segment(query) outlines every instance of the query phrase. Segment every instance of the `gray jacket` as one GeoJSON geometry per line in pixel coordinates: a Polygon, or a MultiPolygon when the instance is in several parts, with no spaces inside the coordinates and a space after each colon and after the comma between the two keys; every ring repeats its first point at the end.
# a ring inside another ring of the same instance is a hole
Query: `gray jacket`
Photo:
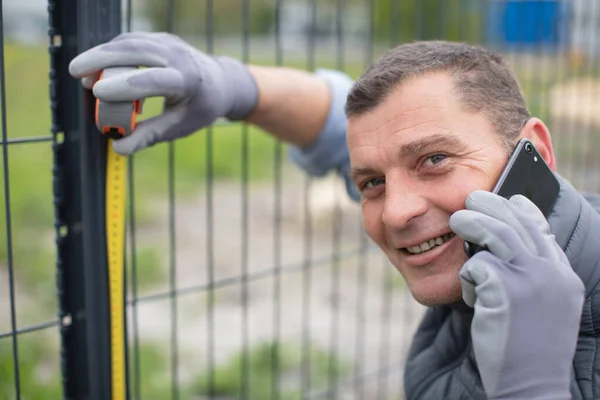
{"type": "MultiPolygon", "coordinates": [[[[585,196],[576,191],[567,181],[559,177],[561,184],[560,196],[548,220],[558,243],[564,250],[574,270],[586,285],[586,299],[581,321],[579,339],[573,363],[571,390],[572,399],[600,399],[600,357],[596,357],[600,349],[600,261],[600,196],[585,196]]],[[[404,382],[407,400],[424,399],[428,400],[443,399],[455,400],[487,398],[478,373],[470,338],[471,311],[460,307],[438,306],[428,309],[416,333],[409,353],[404,376],[404,382]]],[[[543,331],[536,340],[543,340],[543,331]]]]}

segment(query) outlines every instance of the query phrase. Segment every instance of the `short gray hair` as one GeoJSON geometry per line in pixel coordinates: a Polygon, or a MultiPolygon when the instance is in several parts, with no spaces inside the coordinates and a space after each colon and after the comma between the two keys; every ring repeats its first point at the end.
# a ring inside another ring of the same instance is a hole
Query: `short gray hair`
{"type": "Polygon", "coordinates": [[[345,110],[348,117],[356,116],[371,111],[383,102],[392,91],[407,80],[431,72],[448,72],[453,79],[456,86],[458,99],[465,105],[467,110],[474,112],[480,112],[487,117],[508,148],[512,149],[523,125],[530,117],[523,94],[513,73],[500,55],[482,47],[463,43],[440,41],[421,41],[400,45],[390,50],[380,59],[371,65],[354,84],[347,98],[345,110]]]}

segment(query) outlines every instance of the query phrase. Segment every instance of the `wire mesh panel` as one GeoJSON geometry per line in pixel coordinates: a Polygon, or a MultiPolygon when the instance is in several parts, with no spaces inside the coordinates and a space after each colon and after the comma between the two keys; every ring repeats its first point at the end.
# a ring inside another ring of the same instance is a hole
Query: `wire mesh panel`
{"type": "MultiPolygon", "coordinates": [[[[285,146],[252,126],[222,122],[178,142],[136,154],[132,210],[137,224],[132,225],[130,254],[137,285],[132,279],[130,320],[133,337],[133,397],[145,398],[155,393],[158,376],[164,378],[160,397],[279,398],[394,398],[402,395],[403,362],[413,331],[423,310],[411,297],[405,283],[363,233],[359,207],[348,200],[342,182],[332,175],[321,179],[309,179],[286,159],[285,146]],[[150,165],[155,168],[152,206],[142,184],[143,168],[150,165]],[[144,271],[156,270],[155,281],[140,285],[144,271]],[[158,366],[143,361],[152,357],[158,366]]],[[[503,53],[516,70],[533,113],[554,126],[555,107],[548,102],[562,84],[582,73],[567,32],[573,24],[565,10],[535,9],[536,18],[517,9],[513,25],[491,29],[513,5],[472,1],[252,1],[159,2],[134,9],[132,15],[141,15],[146,6],[153,29],[173,32],[208,54],[229,55],[252,64],[285,66],[313,71],[321,67],[343,71],[354,77],[390,47],[407,41],[438,38],[483,43],[503,53]],[[538,32],[513,33],[525,20],[539,19],[538,32]],[[563,30],[559,32],[546,32],[549,23],[563,30]]],[[[578,157],[568,153],[557,130],[557,147],[562,171],[577,183],[584,171],[573,166],[578,157]]],[[[598,191],[590,178],[579,181],[580,187],[598,191]]],[[[135,21],[127,28],[136,31],[135,21]]]]}
{"type": "Polygon", "coordinates": [[[16,8],[5,2],[0,5],[2,22],[0,58],[0,94],[2,137],[2,214],[0,280],[0,398],[41,398],[45,396],[61,397],[61,385],[57,307],[54,279],[55,273],[55,254],[52,206],[52,142],[54,138],[49,132],[48,85],[48,73],[49,59],[47,50],[41,47],[37,50],[29,46],[21,46],[11,34],[11,22],[18,16],[16,8]]]}
{"type": "MultiPolygon", "coordinates": [[[[341,383],[339,395],[363,391],[366,397],[382,389],[371,376],[392,376],[392,384],[400,375],[399,360],[390,358],[391,367],[380,363],[391,353],[401,354],[410,334],[408,299],[401,279],[395,276],[367,240],[361,225],[358,207],[349,200],[342,183],[334,175],[322,180],[309,179],[288,161],[285,146],[251,125],[219,123],[191,137],[134,155],[131,166],[130,271],[131,394],[134,398],[203,396],[255,398],[325,397],[341,383]],[[152,165],[152,184],[143,176],[152,165]],[[399,333],[405,337],[401,340],[388,340],[399,333]]],[[[368,18],[374,18],[375,2],[330,2],[325,9],[321,1],[289,2],[206,1],[199,3],[161,3],[151,10],[156,27],[180,35],[205,53],[229,55],[249,63],[292,67],[309,70],[322,67],[353,71],[354,77],[374,59],[375,46],[368,18]],[[347,15],[370,15],[361,22],[368,40],[360,39],[362,32],[349,35],[344,28],[347,15]],[[300,15],[304,25],[295,31],[291,24],[300,15]],[[320,33],[327,22],[335,26],[331,33],[320,33]]],[[[145,104],[145,118],[159,111],[160,104],[145,104]]],[[[133,19],[126,24],[126,30],[137,30],[133,19]]],[[[389,389],[396,393],[402,386],[395,383],[389,389]]],[[[143,13],[134,8],[132,16],[143,13]]]]}
{"type": "MultiPolygon", "coordinates": [[[[359,205],[350,200],[343,182],[336,174],[311,179],[289,160],[286,145],[253,125],[220,121],[183,139],[149,148],[128,157],[127,275],[128,392],[131,399],[241,398],[246,399],[363,399],[403,398],[403,363],[413,334],[424,309],[410,295],[406,282],[364,232],[359,205]]],[[[122,20],[121,31],[162,31],[174,33],[207,54],[232,56],[249,64],[315,71],[320,68],[342,71],[354,78],[392,46],[416,40],[445,39],[481,43],[502,53],[515,70],[532,114],[541,118],[550,128],[559,172],[582,191],[600,192],[600,121],[594,107],[600,99],[597,34],[600,6],[596,1],[422,0],[145,0],[121,2],[122,19],[117,2],[100,1],[96,13],[79,11],[79,30],[70,32],[79,50],[112,37],[118,26],[100,27],[100,20],[122,20]]],[[[0,245],[0,398],[58,398],[76,385],[73,372],[94,378],[79,384],[77,393],[91,392],[106,381],[107,325],[93,272],[104,264],[90,236],[81,237],[81,232],[96,233],[104,215],[94,213],[103,166],[93,153],[100,143],[88,138],[74,144],[56,117],[55,74],[48,75],[48,66],[65,74],[69,60],[54,57],[66,35],[52,34],[49,52],[47,31],[22,28],[47,25],[46,3],[23,9],[6,0],[2,3],[3,45],[0,53],[2,125],[3,235],[0,245]],[[59,157],[72,163],[61,166],[81,174],[80,186],[70,183],[63,198],[57,199],[59,157]],[[79,243],[79,250],[64,250],[65,236],[79,243]],[[61,349],[72,364],[61,364],[61,349]],[[68,210],[72,224],[60,223],[68,210]],[[56,149],[70,148],[69,158],[56,149]]],[[[78,132],[97,133],[80,121],[84,102],[70,85],[70,104],[79,104],[70,126],[78,132]]],[[[145,100],[142,120],[161,113],[162,98],[145,100]]],[[[50,30],[66,16],[51,9],[50,30]]]]}

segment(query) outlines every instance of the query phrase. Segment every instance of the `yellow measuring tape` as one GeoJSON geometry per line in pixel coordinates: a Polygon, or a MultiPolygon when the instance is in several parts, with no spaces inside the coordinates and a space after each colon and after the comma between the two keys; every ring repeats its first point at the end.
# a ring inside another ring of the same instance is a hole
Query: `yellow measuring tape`
{"type": "MultiPolygon", "coordinates": [[[[136,116],[141,110],[141,101],[109,103],[98,100],[96,102],[95,117],[97,128],[108,138],[106,172],[106,194],[105,201],[106,237],[109,289],[111,382],[112,400],[125,400],[127,391],[126,366],[125,303],[124,273],[125,231],[126,178],[127,158],[115,152],[113,148],[113,141],[129,134],[135,129],[136,121],[136,116]]],[[[136,69],[132,67],[105,68],[99,79],[104,79],[136,69]]]]}
{"type": "Polygon", "coordinates": [[[124,278],[125,211],[126,157],[117,154],[112,147],[113,139],[109,139],[107,155],[106,178],[106,241],[107,245],[109,290],[111,346],[111,383],[113,400],[122,400],[126,399],[125,334],[124,317],[125,313],[124,278]]]}

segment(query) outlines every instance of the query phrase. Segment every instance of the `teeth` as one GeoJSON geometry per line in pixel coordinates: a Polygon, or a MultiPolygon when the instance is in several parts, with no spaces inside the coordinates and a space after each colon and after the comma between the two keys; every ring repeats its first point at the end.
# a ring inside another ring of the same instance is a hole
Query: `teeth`
{"type": "Polygon", "coordinates": [[[430,250],[442,244],[450,239],[456,235],[453,233],[449,233],[422,243],[419,245],[406,248],[407,251],[411,254],[419,254],[430,250]]]}

